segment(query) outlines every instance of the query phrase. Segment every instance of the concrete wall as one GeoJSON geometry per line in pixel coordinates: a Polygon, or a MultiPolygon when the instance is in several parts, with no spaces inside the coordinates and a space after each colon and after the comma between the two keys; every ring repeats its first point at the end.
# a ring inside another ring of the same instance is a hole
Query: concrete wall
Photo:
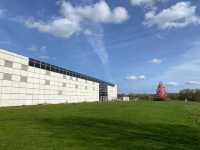
{"type": "MultiPolygon", "coordinates": [[[[51,72],[41,69],[29,66],[28,63],[28,58],[23,56],[19,55],[0,49],[0,106],[9,106],[32,105],[48,103],[51,104],[70,102],[99,101],[99,83],[86,80],[65,75],[53,72],[51,72]]],[[[112,91],[111,97],[116,94],[114,89],[109,91],[112,91]]]]}
{"type": "Polygon", "coordinates": [[[108,91],[108,100],[112,100],[117,99],[117,85],[113,86],[115,87],[111,86],[108,85],[107,89],[108,91]]]}

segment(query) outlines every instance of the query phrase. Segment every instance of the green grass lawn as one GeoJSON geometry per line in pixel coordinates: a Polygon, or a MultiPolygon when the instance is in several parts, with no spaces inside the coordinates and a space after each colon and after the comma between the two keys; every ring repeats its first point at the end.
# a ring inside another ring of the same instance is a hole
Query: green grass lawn
{"type": "Polygon", "coordinates": [[[187,103],[175,101],[167,102],[158,102],[143,101],[134,103],[135,102],[124,103],[120,102],[116,103],[99,103],[65,104],[59,105],[39,106],[4,108],[0,108],[0,150],[200,150],[200,103],[187,103]]]}

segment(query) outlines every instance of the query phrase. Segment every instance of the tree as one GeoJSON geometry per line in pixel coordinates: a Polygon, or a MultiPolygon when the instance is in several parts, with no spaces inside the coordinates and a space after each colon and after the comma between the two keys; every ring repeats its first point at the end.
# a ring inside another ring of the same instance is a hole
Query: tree
{"type": "Polygon", "coordinates": [[[179,99],[184,100],[186,99],[190,101],[200,101],[200,89],[184,89],[180,91],[179,94],[179,99]]]}
{"type": "Polygon", "coordinates": [[[165,100],[167,97],[167,92],[166,92],[164,84],[161,82],[159,82],[156,92],[157,96],[160,100],[165,100]]]}

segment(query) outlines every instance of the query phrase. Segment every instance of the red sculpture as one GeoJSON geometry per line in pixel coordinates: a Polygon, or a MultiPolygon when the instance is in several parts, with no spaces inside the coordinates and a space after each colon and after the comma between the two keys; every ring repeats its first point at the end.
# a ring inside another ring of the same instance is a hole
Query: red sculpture
{"type": "Polygon", "coordinates": [[[157,96],[160,100],[165,100],[167,97],[167,92],[166,92],[164,84],[161,82],[159,82],[156,92],[157,96]]]}

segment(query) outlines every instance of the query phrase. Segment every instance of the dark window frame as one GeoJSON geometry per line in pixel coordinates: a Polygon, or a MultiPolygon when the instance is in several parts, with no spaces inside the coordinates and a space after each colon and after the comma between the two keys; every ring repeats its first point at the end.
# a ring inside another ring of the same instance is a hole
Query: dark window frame
{"type": "Polygon", "coordinates": [[[83,74],[71,71],[57,66],[48,64],[48,63],[43,62],[30,58],[29,59],[29,66],[30,66],[46,70],[62,74],[67,75],[73,77],[84,79],[88,81],[96,82],[100,84],[105,83],[103,84],[109,85],[113,87],[114,87],[114,84],[100,80],[93,77],[88,76],[83,74]]]}

